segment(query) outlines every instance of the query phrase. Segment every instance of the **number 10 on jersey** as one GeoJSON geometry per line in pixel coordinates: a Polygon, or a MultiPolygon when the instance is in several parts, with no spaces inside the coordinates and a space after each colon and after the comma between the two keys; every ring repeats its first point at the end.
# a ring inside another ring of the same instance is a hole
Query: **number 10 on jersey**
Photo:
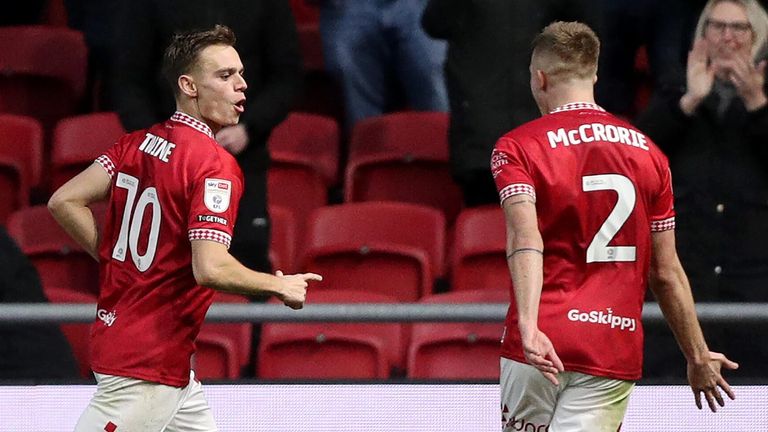
{"type": "Polygon", "coordinates": [[[139,188],[139,179],[119,171],[116,182],[116,187],[128,190],[118,239],[112,253],[112,258],[124,262],[129,251],[133,262],[140,272],[144,272],[151,266],[156,252],[161,221],[161,209],[155,186],[144,189],[136,203],[136,198],[139,188]],[[138,249],[138,243],[145,212],[148,205],[152,205],[152,217],[146,251],[142,256],[138,249]]]}

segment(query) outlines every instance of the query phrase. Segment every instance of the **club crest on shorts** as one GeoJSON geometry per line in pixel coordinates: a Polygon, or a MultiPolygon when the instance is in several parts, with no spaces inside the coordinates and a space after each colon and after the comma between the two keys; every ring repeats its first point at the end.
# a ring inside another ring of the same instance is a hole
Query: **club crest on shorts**
{"type": "Polygon", "coordinates": [[[227,180],[210,178],[205,178],[205,184],[204,203],[209,210],[215,213],[224,213],[228,208],[230,203],[231,191],[231,181],[227,180]]]}

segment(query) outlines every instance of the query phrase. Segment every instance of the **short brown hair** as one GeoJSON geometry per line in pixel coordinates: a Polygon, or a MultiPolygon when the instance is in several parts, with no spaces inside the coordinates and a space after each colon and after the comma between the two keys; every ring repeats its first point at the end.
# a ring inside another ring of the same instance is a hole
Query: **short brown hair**
{"type": "Polygon", "coordinates": [[[532,43],[534,56],[544,56],[547,72],[553,79],[568,79],[573,78],[588,79],[596,74],[600,46],[600,42],[594,31],[588,25],[578,22],[567,22],[557,21],[548,25],[535,38],[532,43]]]}
{"type": "Polygon", "coordinates": [[[170,44],[164,53],[162,71],[164,76],[168,81],[173,89],[175,95],[178,95],[180,91],[177,84],[178,76],[189,73],[196,64],[201,51],[210,46],[215,45],[221,45],[234,46],[236,41],[235,33],[228,27],[223,25],[216,25],[213,29],[201,31],[193,31],[175,34],[170,44]]]}

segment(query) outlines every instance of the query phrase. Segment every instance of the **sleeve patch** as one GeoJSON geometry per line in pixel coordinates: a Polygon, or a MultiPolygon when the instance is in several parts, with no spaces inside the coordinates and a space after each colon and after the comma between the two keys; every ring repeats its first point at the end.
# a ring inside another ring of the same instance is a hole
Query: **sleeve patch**
{"type": "Polygon", "coordinates": [[[227,180],[211,178],[205,178],[204,203],[207,209],[215,213],[223,213],[229,208],[232,189],[231,181],[227,180]]]}

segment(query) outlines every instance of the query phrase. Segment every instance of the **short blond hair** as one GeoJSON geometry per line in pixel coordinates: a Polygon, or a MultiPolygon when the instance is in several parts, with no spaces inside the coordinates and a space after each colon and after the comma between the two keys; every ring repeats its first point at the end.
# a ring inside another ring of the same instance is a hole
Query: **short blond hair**
{"type": "Polygon", "coordinates": [[[718,4],[726,1],[740,5],[744,8],[754,36],[751,52],[754,61],[760,60],[760,56],[765,54],[765,50],[768,43],[768,14],[757,0],[709,0],[703,9],[699,17],[696,28],[694,41],[704,36],[706,24],[713,9],[718,4]]]}
{"type": "Polygon", "coordinates": [[[596,75],[600,46],[599,39],[593,30],[585,24],[578,22],[568,22],[556,21],[545,27],[532,41],[533,54],[542,70],[555,80],[581,79],[590,79],[596,75]]]}

